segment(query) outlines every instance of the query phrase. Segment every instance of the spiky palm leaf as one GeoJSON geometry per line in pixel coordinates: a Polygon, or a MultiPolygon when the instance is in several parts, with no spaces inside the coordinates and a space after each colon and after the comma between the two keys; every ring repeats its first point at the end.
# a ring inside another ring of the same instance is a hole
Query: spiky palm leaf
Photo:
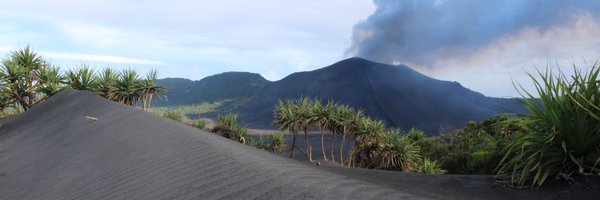
{"type": "Polygon", "coordinates": [[[166,98],[167,92],[166,87],[157,84],[158,75],[158,71],[156,70],[152,70],[146,75],[146,79],[142,80],[141,92],[142,108],[143,110],[147,110],[151,105],[155,97],[159,97],[166,98]]]}
{"type": "Polygon", "coordinates": [[[497,169],[499,174],[504,173],[511,173],[514,181],[521,186],[531,181],[532,185],[542,185],[548,177],[559,176],[569,176],[575,173],[600,173],[600,123],[589,113],[600,101],[600,85],[598,81],[599,68],[593,67],[591,72],[585,74],[576,69],[571,81],[561,73],[555,76],[548,68],[545,73],[538,72],[542,80],[535,79],[530,73],[529,75],[534,82],[539,98],[528,92],[521,87],[519,91],[525,99],[521,103],[533,114],[528,123],[531,132],[521,136],[506,146],[504,156],[497,169]]]}
{"type": "Polygon", "coordinates": [[[284,100],[286,101],[279,100],[274,109],[274,119],[273,123],[279,126],[281,130],[289,130],[293,134],[293,138],[289,156],[290,158],[294,156],[295,146],[297,133],[301,128],[301,124],[297,119],[299,114],[295,105],[291,100],[284,100]]]}
{"type": "Polygon", "coordinates": [[[66,79],[65,81],[66,85],[67,85],[73,89],[81,90],[85,90],[95,92],[98,88],[97,76],[96,76],[94,71],[89,67],[85,65],[82,66],[76,69],[69,70],[66,74],[66,79]]]}
{"type": "Polygon", "coordinates": [[[140,89],[142,85],[139,75],[136,70],[130,69],[125,69],[119,74],[119,78],[116,83],[115,92],[115,100],[124,104],[132,106],[137,102],[138,102],[141,97],[140,89]]]}
{"type": "Polygon", "coordinates": [[[360,167],[364,167],[366,168],[374,166],[373,162],[375,158],[374,156],[383,143],[386,142],[386,138],[384,136],[386,130],[383,121],[378,120],[374,120],[368,117],[362,117],[356,124],[356,129],[354,135],[355,144],[352,148],[350,153],[349,160],[350,165],[360,167]]]}
{"type": "Polygon", "coordinates": [[[106,68],[99,74],[98,79],[98,88],[97,93],[102,96],[106,98],[106,99],[113,100],[115,99],[116,85],[119,78],[119,74],[114,71],[110,68],[106,68]]]}
{"type": "Polygon", "coordinates": [[[38,87],[36,91],[41,93],[47,96],[51,96],[57,93],[63,89],[63,85],[62,84],[64,81],[64,77],[61,75],[59,67],[54,67],[48,66],[50,67],[45,67],[41,70],[39,72],[38,79],[39,77],[40,87],[38,87]]]}
{"type": "Polygon", "coordinates": [[[374,167],[379,169],[396,170],[400,170],[406,172],[418,171],[422,161],[420,154],[420,150],[416,143],[409,138],[405,135],[401,134],[400,130],[393,130],[387,131],[383,135],[386,141],[382,144],[378,151],[375,152],[375,158],[374,167]]]}
{"type": "Polygon", "coordinates": [[[6,93],[10,95],[6,98],[10,98],[15,102],[16,102],[26,111],[43,101],[45,97],[36,93],[36,89],[40,83],[37,81],[38,79],[39,70],[43,69],[46,65],[46,64],[42,57],[35,52],[27,45],[25,48],[16,50],[10,52],[10,56],[7,58],[2,60],[2,65],[0,70],[1,76],[4,78],[6,93]]]}

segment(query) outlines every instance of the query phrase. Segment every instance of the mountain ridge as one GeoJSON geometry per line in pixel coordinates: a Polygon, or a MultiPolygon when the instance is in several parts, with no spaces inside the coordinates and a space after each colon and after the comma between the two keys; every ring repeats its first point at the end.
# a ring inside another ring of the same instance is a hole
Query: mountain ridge
{"type": "Polygon", "coordinates": [[[319,98],[323,101],[332,100],[364,110],[368,116],[385,121],[388,126],[406,129],[414,127],[422,129],[432,135],[442,130],[463,127],[469,120],[482,120],[493,115],[508,112],[521,114],[526,112],[516,99],[487,97],[480,93],[464,87],[456,81],[447,81],[435,79],[425,75],[405,65],[390,65],[371,61],[362,58],[352,57],[316,70],[293,73],[280,80],[272,82],[265,79],[258,74],[245,72],[228,72],[207,77],[198,81],[193,81],[185,79],[161,79],[158,83],[167,83],[170,88],[169,101],[168,105],[176,105],[198,103],[231,99],[240,99],[243,103],[235,109],[240,115],[240,119],[252,128],[263,128],[272,129],[276,128],[271,123],[273,117],[272,108],[278,100],[303,97],[319,98]]]}
{"type": "Polygon", "coordinates": [[[226,72],[224,73],[218,74],[206,77],[200,80],[193,81],[188,79],[180,78],[167,78],[157,80],[158,84],[167,86],[169,93],[168,101],[159,101],[158,106],[173,105],[180,105],[201,103],[208,102],[213,102],[228,99],[246,99],[251,98],[259,91],[273,83],[263,78],[260,74],[247,72],[226,72]]]}
{"type": "Polygon", "coordinates": [[[515,99],[504,99],[488,97],[464,87],[457,82],[445,81],[435,79],[422,74],[405,65],[390,65],[374,62],[356,57],[343,60],[323,68],[307,72],[298,72],[290,75],[279,81],[275,82],[259,94],[250,102],[240,110],[240,118],[252,127],[263,128],[274,128],[266,118],[272,119],[272,108],[278,99],[298,98],[304,96],[316,98],[320,98],[325,101],[330,99],[362,109],[370,116],[385,121],[388,126],[406,129],[414,127],[423,129],[430,133],[434,133],[445,127],[450,128],[460,128],[470,120],[481,120],[492,115],[507,112],[525,113],[515,99]]]}

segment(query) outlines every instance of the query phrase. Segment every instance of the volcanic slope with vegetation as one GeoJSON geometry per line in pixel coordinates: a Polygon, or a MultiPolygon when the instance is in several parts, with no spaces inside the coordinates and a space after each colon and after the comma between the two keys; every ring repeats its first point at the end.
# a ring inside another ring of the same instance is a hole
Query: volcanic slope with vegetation
{"type": "MultiPolygon", "coordinates": [[[[538,74],[541,78],[531,75],[536,89],[533,93],[517,87],[523,98],[520,102],[530,114],[500,114],[480,122],[469,121],[465,127],[431,137],[419,129],[388,129],[387,121],[370,117],[367,113],[348,104],[306,97],[278,100],[272,109],[273,123],[283,131],[289,131],[293,138],[289,148],[289,156],[293,158],[296,149],[305,154],[309,161],[313,161],[312,147],[308,139],[309,131],[320,132],[320,156],[326,161],[337,162],[343,166],[435,174],[451,173],[456,174],[497,174],[501,183],[514,187],[540,186],[553,179],[572,181],[581,176],[598,178],[600,171],[600,68],[595,64],[588,73],[575,69],[575,74],[569,77],[547,70],[538,74]],[[299,148],[297,138],[302,132],[304,136],[304,149],[299,148]],[[353,140],[353,146],[344,150],[347,138],[353,140]],[[327,153],[324,137],[331,137],[327,153]],[[338,155],[334,154],[334,148],[339,148],[338,155]],[[341,140],[334,146],[335,139],[341,140]]],[[[117,72],[109,68],[96,72],[85,66],[64,72],[48,63],[28,46],[11,52],[9,56],[2,60],[0,71],[0,113],[4,116],[30,110],[58,92],[67,88],[91,91],[105,98],[131,106],[137,106],[146,111],[156,99],[166,94],[166,87],[157,84],[157,71],[150,71],[143,79],[135,70],[127,69],[117,72]]],[[[268,141],[261,137],[257,139],[248,137],[248,130],[237,114],[219,115],[216,126],[211,131],[216,134],[261,149],[281,153],[286,146],[283,134],[273,134],[268,141]]],[[[179,112],[166,111],[163,116],[181,122],[184,118],[179,112]]],[[[190,124],[198,128],[207,130],[205,121],[199,120],[190,124]]]]}
{"type": "Polygon", "coordinates": [[[320,131],[322,155],[322,159],[337,162],[345,166],[437,174],[449,172],[456,174],[497,174],[500,182],[509,186],[522,187],[527,185],[540,186],[550,178],[571,181],[576,177],[587,176],[598,177],[600,173],[600,84],[599,76],[600,69],[596,65],[588,72],[582,72],[576,69],[573,77],[567,77],[561,73],[556,74],[549,70],[539,74],[540,80],[531,75],[538,94],[528,92],[519,87],[523,97],[521,104],[531,112],[526,115],[505,114],[497,115],[479,122],[471,121],[462,129],[458,129],[433,137],[427,137],[424,132],[413,128],[406,132],[396,129],[387,129],[383,120],[376,120],[364,115],[363,111],[341,104],[330,101],[325,104],[321,100],[305,98],[281,100],[274,107],[274,124],[291,133],[293,138],[289,156],[293,158],[295,149],[299,149],[297,144],[297,134],[304,132],[304,152],[312,162],[312,149],[307,139],[307,132],[314,130],[320,131]],[[355,141],[348,156],[344,157],[343,145],[347,135],[355,141]],[[338,160],[333,153],[333,142],[336,134],[341,134],[338,160]],[[326,135],[332,137],[330,145],[331,154],[326,154],[323,139],[326,135]]]}
{"type": "Polygon", "coordinates": [[[319,98],[325,100],[331,100],[354,107],[363,109],[364,114],[378,120],[383,120],[388,127],[395,127],[403,129],[408,129],[415,127],[423,130],[430,135],[437,134],[441,128],[451,129],[461,127],[471,120],[482,120],[495,114],[508,113],[523,113],[527,112],[517,99],[491,98],[463,87],[457,82],[442,81],[431,78],[419,73],[404,65],[395,66],[378,63],[359,58],[350,58],[321,69],[308,72],[295,73],[275,82],[256,95],[254,99],[239,109],[240,119],[255,128],[274,128],[271,123],[273,119],[272,109],[280,99],[297,99],[301,97],[319,98]]]}
{"type": "Polygon", "coordinates": [[[0,68],[0,116],[4,116],[18,113],[29,110],[38,105],[53,95],[67,88],[91,91],[111,100],[132,106],[140,106],[142,110],[147,110],[159,98],[165,97],[167,93],[166,88],[157,83],[158,73],[156,70],[149,71],[144,78],[136,71],[132,69],[124,69],[121,71],[116,71],[110,68],[105,68],[100,71],[96,71],[84,65],[74,69],[63,71],[58,67],[52,65],[43,59],[44,58],[28,46],[21,49],[11,51],[9,56],[3,59],[0,68]]]}
{"type": "Polygon", "coordinates": [[[167,78],[157,80],[158,84],[163,85],[169,89],[169,101],[159,102],[159,105],[164,106],[169,106],[193,104],[197,104],[217,102],[225,100],[233,100],[243,102],[254,97],[259,92],[272,83],[258,74],[245,72],[227,72],[225,73],[209,76],[197,81],[193,81],[188,79],[178,78],[167,78]]]}

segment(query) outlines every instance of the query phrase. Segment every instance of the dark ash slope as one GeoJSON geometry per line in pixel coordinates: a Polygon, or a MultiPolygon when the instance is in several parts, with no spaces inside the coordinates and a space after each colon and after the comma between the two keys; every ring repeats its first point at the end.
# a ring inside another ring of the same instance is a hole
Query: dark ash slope
{"type": "Polygon", "coordinates": [[[57,94],[41,105],[23,114],[0,120],[0,199],[420,199],[415,196],[389,187],[322,170],[308,164],[281,157],[204,132],[197,129],[119,104],[109,101],[89,92],[69,90],[57,94]],[[87,120],[86,116],[97,117],[97,121],[87,120]]]}
{"type": "Polygon", "coordinates": [[[440,128],[455,128],[462,127],[470,120],[481,120],[492,115],[509,112],[521,113],[525,112],[516,99],[509,99],[491,98],[465,88],[456,82],[442,81],[431,78],[419,73],[404,65],[395,66],[378,63],[359,58],[350,58],[321,69],[308,72],[295,73],[273,84],[257,95],[255,99],[240,110],[240,117],[252,127],[263,128],[272,128],[271,122],[273,118],[273,106],[279,99],[298,98],[302,96],[313,97],[318,97],[324,100],[332,99],[365,110],[368,115],[385,121],[389,126],[406,129],[414,127],[423,129],[431,134],[437,133],[440,128]]]}

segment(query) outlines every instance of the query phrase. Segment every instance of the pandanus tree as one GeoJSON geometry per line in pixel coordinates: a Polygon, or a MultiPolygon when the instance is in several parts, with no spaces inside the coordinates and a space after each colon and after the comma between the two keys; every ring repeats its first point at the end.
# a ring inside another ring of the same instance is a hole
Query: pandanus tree
{"type": "Polygon", "coordinates": [[[89,67],[85,65],[81,67],[73,70],[69,70],[66,74],[66,85],[73,89],[82,90],[92,91],[93,92],[98,89],[97,77],[96,76],[93,70],[89,68],[89,67]]]}
{"type": "Polygon", "coordinates": [[[320,143],[322,156],[324,160],[328,160],[325,151],[324,138],[325,130],[330,128],[330,120],[333,116],[333,113],[334,105],[333,101],[329,101],[327,104],[323,105],[320,100],[316,100],[314,104],[311,108],[310,115],[311,122],[313,123],[320,129],[321,133],[321,141],[320,143]]]}
{"type": "Polygon", "coordinates": [[[110,68],[105,68],[100,74],[99,72],[98,81],[98,85],[97,93],[102,96],[109,100],[115,100],[116,84],[119,78],[119,74],[110,68]]]}
{"type": "Polygon", "coordinates": [[[5,115],[7,108],[13,111],[27,111],[51,96],[65,88],[70,88],[95,92],[108,99],[133,106],[141,100],[144,104],[142,109],[147,110],[155,97],[166,95],[166,88],[155,83],[159,74],[154,70],[148,73],[145,80],[141,80],[137,72],[132,69],[127,69],[120,72],[122,73],[115,73],[112,69],[107,68],[97,75],[92,68],[85,65],[79,68],[71,70],[63,74],[59,68],[48,64],[35,52],[28,45],[26,48],[11,51],[9,56],[1,61],[0,66],[0,114],[5,115]]]}
{"type": "MultiPolygon", "coordinates": [[[[3,81],[0,81],[0,111],[0,116],[5,116],[6,114],[6,110],[14,104],[14,102],[10,97],[9,99],[10,94],[8,89],[3,81]]],[[[1,80],[2,77],[0,77],[0,80],[1,80]]]]}
{"type": "Polygon", "coordinates": [[[8,98],[21,106],[24,111],[28,110],[48,98],[38,94],[36,90],[41,84],[38,80],[38,76],[40,73],[47,65],[40,55],[35,52],[28,46],[22,49],[11,51],[9,57],[2,60],[2,65],[0,71],[4,87],[4,93],[9,96],[4,97],[8,98]]]}
{"type": "Polygon", "coordinates": [[[158,74],[157,70],[152,70],[146,75],[146,80],[145,78],[142,82],[141,89],[140,87],[141,92],[142,110],[147,110],[151,105],[155,97],[165,97],[166,99],[167,92],[166,87],[157,84],[158,74]]]}
{"type": "Polygon", "coordinates": [[[417,171],[422,161],[420,154],[420,150],[415,141],[411,140],[407,135],[401,133],[401,131],[396,129],[397,130],[389,130],[384,132],[383,137],[384,141],[380,145],[375,154],[372,165],[377,169],[398,170],[406,172],[417,171]]]}
{"type": "Polygon", "coordinates": [[[305,147],[305,151],[310,162],[311,160],[312,162],[312,150],[310,146],[309,141],[308,132],[311,126],[310,111],[310,109],[313,103],[313,101],[308,98],[304,97],[294,102],[297,114],[296,117],[296,123],[300,124],[301,129],[304,131],[305,147]]]}
{"type": "Polygon", "coordinates": [[[291,144],[289,157],[292,158],[294,155],[294,151],[296,147],[296,140],[297,134],[301,127],[301,125],[297,119],[298,113],[296,106],[292,102],[290,99],[285,101],[279,100],[274,109],[274,119],[273,123],[278,125],[282,131],[288,130],[292,133],[293,137],[292,146],[291,144]]]}
{"type": "Polygon", "coordinates": [[[378,149],[378,145],[383,143],[386,139],[382,136],[386,130],[383,122],[379,120],[374,120],[367,117],[363,117],[356,125],[356,129],[354,135],[355,144],[352,149],[349,158],[349,163],[353,166],[362,167],[366,168],[373,167],[374,156],[378,149]]]}
{"type": "Polygon", "coordinates": [[[57,93],[63,89],[65,87],[61,84],[64,82],[64,77],[61,75],[59,67],[53,67],[49,66],[51,67],[46,67],[41,70],[38,76],[38,80],[40,83],[40,87],[37,88],[37,91],[47,96],[51,96],[57,93]]]}
{"type": "Polygon", "coordinates": [[[124,104],[132,106],[139,100],[140,96],[140,89],[142,84],[138,74],[135,70],[131,69],[125,69],[119,74],[119,78],[116,83],[115,92],[115,100],[124,104]]]}
{"type": "MultiPolygon", "coordinates": [[[[344,165],[343,158],[343,154],[344,150],[343,149],[345,142],[345,140],[346,136],[352,133],[356,132],[357,128],[358,128],[358,124],[364,117],[364,112],[361,110],[356,110],[351,107],[345,105],[340,108],[340,112],[341,120],[339,121],[342,128],[342,139],[340,145],[340,162],[343,166],[344,165]]],[[[349,162],[347,166],[350,166],[349,162]]]]}
{"type": "Polygon", "coordinates": [[[328,130],[330,131],[331,135],[330,152],[331,160],[335,162],[334,148],[335,136],[338,132],[341,132],[341,128],[337,122],[336,117],[337,119],[337,110],[340,105],[338,104],[334,104],[333,107],[333,109],[329,110],[329,114],[330,118],[328,120],[328,130]]]}

